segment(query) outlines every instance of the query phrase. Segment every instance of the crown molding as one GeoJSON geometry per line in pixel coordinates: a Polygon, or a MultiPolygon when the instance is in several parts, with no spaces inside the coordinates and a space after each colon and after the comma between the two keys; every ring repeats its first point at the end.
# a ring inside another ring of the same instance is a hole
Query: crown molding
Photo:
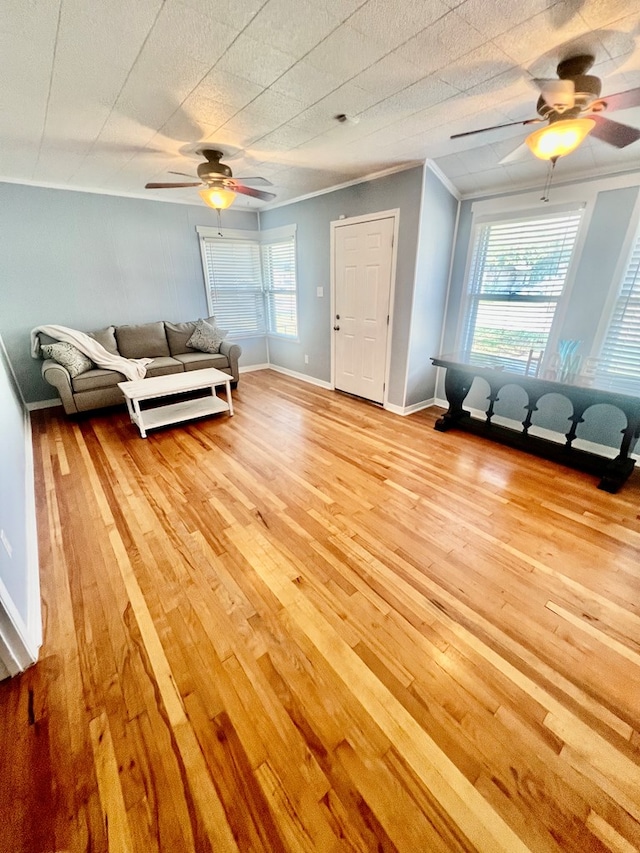
{"type": "MultiPolygon", "coordinates": [[[[636,169],[624,169],[603,173],[600,169],[595,168],[588,171],[577,173],[552,184],[551,193],[555,190],[582,182],[588,182],[597,187],[598,191],[621,188],[640,184],[640,171],[636,169]]],[[[515,186],[498,188],[494,190],[477,191],[469,193],[463,193],[460,199],[464,201],[485,198],[505,197],[530,191],[542,190],[544,176],[542,180],[532,181],[515,186]]]]}
{"type": "Polygon", "coordinates": [[[426,167],[432,171],[433,173],[440,181],[456,200],[460,201],[462,200],[462,196],[459,190],[440,168],[434,160],[428,159],[425,162],[426,167]]]}
{"type": "MultiPolygon", "coordinates": [[[[457,200],[461,201],[510,195],[542,188],[543,180],[533,180],[516,185],[488,190],[461,192],[440,168],[433,159],[412,161],[359,177],[349,181],[286,200],[261,206],[233,205],[233,210],[259,214],[263,212],[303,201],[353,186],[382,178],[423,165],[432,171],[457,200]]],[[[81,186],[72,186],[55,182],[37,181],[0,175],[0,183],[16,184],[40,188],[135,199],[164,203],[200,207],[198,203],[183,200],[151,197],[143,192],[137,193],[81,186]]],[[[620,169],[603,173],[601,169],[596,168],[569,176],[553,184],[553,190],[581,181],[612,182],[612,188],[640,183],[640,172],[636,169],[620,169]],[[619,183],[623,178],[627,179],[626,183],[619,183]]]]}
{"type": "Polygon", "coordinates": [[[365,175],[340,184],[335,185],[290,199],[279,202],[273,202],[260,208],[260,213],[281,207],[286,206],[354,186],[359,184],[368,182],[406,171],[424,165],[425,160],[416,160],[394,166],[387,169],[365,175]]]}
{"type": "MultiPolygon", "coordinates": [[[[26,179],[19,179],[0,175],[0,183],[7,183],[34,187],[39,188],[100,195],[105,195],[115,197],[140,199],[140,200],[197,207],[211,210],[206,205],[200,204],[195,200],[191,202],[180,199],[157,198],[146,193],[136,193],[98,188],[92,188],[80,186],[72,186],[65,184],[53,182],[37,181],[26,179]]],[[[244,212],[258,213],[260,207],[233,204],[233,209],[244,212]]]]}
{"type": "MultiPolygon", "coordinates": [[[[296,203],[353,186],[382,178],[424,165],[425,160],[414,160],[361,176],[345,182],[289,199],[261,206],[233,205],[234,210],[257,213],[296,203]]],[[[146,194],[87,187],[66,185],[61,183],[37,181],[0,176],[0,182],[67,191],[140,199],[144,200],[193,206],[201,206],[196,202],[191,202],[180,199],[171,199],[151,197],[146,194]]],[[[437,174],[449,189],[448,179],[439,171],[433,172],[437,174]]]]}

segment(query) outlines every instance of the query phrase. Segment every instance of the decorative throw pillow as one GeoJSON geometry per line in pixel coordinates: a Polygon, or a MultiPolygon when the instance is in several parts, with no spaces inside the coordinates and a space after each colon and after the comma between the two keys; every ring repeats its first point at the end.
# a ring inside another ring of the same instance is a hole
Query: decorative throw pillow
{"type": "Polygon", "coordinates": [[[42,345],[41,350],[45,358],[49,358],[54,360],[66,368],[72,378],[93,368],[94,366],[93,362],[76,347],[66,342],[60,342],[52,344],[42,345]]]}
{"type": "Polygon", "coordinates": [[[227,333],[210,324],[203,319],[199,319],[195,325],[195,330],[187,342],[187,346],[196,350],[208,353],[218,353],[222,342],[227,333]]]}

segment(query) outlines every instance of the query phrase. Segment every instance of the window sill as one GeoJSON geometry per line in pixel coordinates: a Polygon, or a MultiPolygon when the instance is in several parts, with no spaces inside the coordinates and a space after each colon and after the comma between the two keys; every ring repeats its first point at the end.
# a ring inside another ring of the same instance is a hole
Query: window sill
{"type": "Polygon", "coordinates": [[[300,343],[300,339],[298,336],[294,337],[282,335],[280,335],[273,333],[267,333],[266,337],[270,339],[275,340],[293,343],[300,343]]]}

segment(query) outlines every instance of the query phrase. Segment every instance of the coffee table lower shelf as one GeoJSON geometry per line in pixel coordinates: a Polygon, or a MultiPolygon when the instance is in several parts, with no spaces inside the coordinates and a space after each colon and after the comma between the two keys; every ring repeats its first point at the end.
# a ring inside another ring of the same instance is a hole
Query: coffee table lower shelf
{"type": "Polygon", "coordinates": [[[142,418],[138,418],[136,412],[132,414],[132,419],[141,430],[147,430],[215,414],[229,411],[228,403],[217,397],[208,397],[195,400],[183,401],[162,406],[141,410],[142,418]]]}

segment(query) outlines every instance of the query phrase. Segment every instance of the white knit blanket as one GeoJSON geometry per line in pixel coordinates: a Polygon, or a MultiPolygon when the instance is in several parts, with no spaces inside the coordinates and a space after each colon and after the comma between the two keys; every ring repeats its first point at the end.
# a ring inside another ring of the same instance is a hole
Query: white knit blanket
{"type": "Polygon", "coordinates": [[[43,325],[32,329],[31,334],[31,353],[34,358],[40,358],[40,344],[36,333],[40,332],[58,340],[72,344],[100,367],[120,372],[129,380],[143,379],[146,374],[146,367],[153,359],[149,358],[129,359],[111,353],[95,340],[85,333],[59,325],[43,325]]]}

